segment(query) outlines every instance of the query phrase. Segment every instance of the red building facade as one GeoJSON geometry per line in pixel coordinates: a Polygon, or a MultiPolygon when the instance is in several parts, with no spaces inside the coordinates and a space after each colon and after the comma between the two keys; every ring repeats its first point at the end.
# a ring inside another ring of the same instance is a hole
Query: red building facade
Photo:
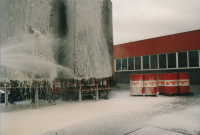
{"type": "Polygon", "coordinates": [[[195,78],[194,80],[190,79],[192,84],[200,84],[200,30],[196,30],[187,32],[164,36],[138,41],[117,45],[115,45],[113,49],[114,53],[115,73],[117,82],[121,83],[130,81],[130,74],[135,74],[140,73],[144,74],[149,73],[157,73],[180,72],[190,72],[190,78],[195,78]]]}

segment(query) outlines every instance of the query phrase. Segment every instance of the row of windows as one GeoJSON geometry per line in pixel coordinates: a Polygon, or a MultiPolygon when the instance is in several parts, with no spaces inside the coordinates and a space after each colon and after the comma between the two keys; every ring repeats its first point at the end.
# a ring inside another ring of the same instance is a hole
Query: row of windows
{"type": "Polygon", "coordinates": [[[133,70],[152,69],[158,69],[171,68],[175,68],[194,67],[199,67],[199,51],[197,50],[193,51],[191,51],[181,52],[172,53],[153,55],[143,56],[127,58],[117,59],[116,60],[115,64],[116,63],[115,67],[116,71],[123,70],[133,70]]]}

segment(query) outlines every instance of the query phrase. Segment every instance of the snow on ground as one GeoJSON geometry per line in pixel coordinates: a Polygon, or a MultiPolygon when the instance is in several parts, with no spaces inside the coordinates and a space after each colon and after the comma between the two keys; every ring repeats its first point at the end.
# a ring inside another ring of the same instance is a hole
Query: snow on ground
{"type": "Polygon", "coordinates": [[[13,134],[18,135],[35,135],[39,134],[48,135],[63,135],[67,134],[74,135],[81,135],[79,134],[88,135],[98,134],[111,135],[118,135],[129,133],[137,133],[132,131],[137,130],[137,132],[143,132],[140,130],[149,131],[147,130],[157,131],[153,129],[156,128],[158,133],[163,131],[163,135],[167,132],[173,132],[174,135],[181,133],[172,131],[180,130],[185,133],[198,134],[199,130],[195,129],[200,125],[197,121],[200,118],[195,116],[198,114],[200,103],[200,85],[192,85],[190,90],[195,92],[195,96],[183,97],[168,97],[164,96],[152,97],[129,97],[129,84],[118,84],[119,88],[116,87],[111,90],[109,100],[101,99],[99,101],[89,100],[84,100],[81,102],[75,100],[67,101],[57,101],[57,105],[53,105],[44,101],[40,101],[40,109],[35,109],[35,106],[28,101],[17,102],[13,104],[9,104],[9,112],[4,112],[4,104],[1,104],[1,135],[9,135],[13,134]],[[197,123],[193,126],[182,125],[179,123],[185,123],[197,123]],[[191,111],[186,109],[191,109],[193,113],[186,113],[191,111]],[[173,119],[174,121],[172,122],[166,120],[173,119]],[[179,119],[179,114],[182,114],[179,119]],[[178,123],[174,122],[178,120],[178,123]],[[171,126],[167,126],[168,123],[171,126]],[[180,121],[183,117],[184,119],[180,121]]]}
{"type": "Polygon", "coordinates": [[[182,134],[174,132],[169,131],[162,129],[157,128],[149,126],[144,126],[146,127],[142,127],[142,128],[137,130],[133,132],[128,134],[129,135],[182,135],[182,134]]]}
{"type": "Polygon", "coordinates": [[[148,121],[148,125],[165,129],[169,129],[168,130],[182,133],[195,134],[200,134],[200,105],[198,106],[184,110],[168,114],[166,114],[154,117],[149,123],[148,121]]]}

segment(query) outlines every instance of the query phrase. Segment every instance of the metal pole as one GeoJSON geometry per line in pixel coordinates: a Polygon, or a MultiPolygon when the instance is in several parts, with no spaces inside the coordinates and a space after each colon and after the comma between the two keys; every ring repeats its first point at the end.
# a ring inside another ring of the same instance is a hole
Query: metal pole
{"type": "Polygon", "coordinates": [[[31,101],[31,97],[32,95],[31,96],[32,88],[33,81],[31,81],[29,92],[30,92],[30,99],[31,101]]]}
{"type": "Polygon", "coordinates": [[[46,94],[46,99],[48,102],[48,81],[46,79],[46,85],[45,83],[46,87],[46,92],[45,90],[46,94]]]}
{"type": "MultiPolygon", "coordinates": [[[[45,93],[44,84],[44,80],[42,83],[42,99],[45,100],[44,93],[45,93]]],[[[46,94],[45,95],[46,97],[46,94]]]]}
{"type": "Polygon", "coordinates": [[[98,93],[98,80],[96,80],[96,101],[100,100],[99,99],[99,95],[98,97],[99,94],[98,93]]]}
{"type": "Polygon", "coordinates": [[[35,97],[36,109],[39,109],[38,102],[38,81],[37,84],[35,88],[35,97]]]}
{"type": "Polygon", "coordinates": [[[64,83],[61,79],[60,84],[61,82],[61,100],[63,100],[63,90],[64,92],[63,87],[63,83],[64,83]]]}
{"type": "MultiPolygon", "coordinates": [[[[54,83],[53,81],[51,85],[53,94],[54,105],[56,105],[55,100],[55,88],[54,90],[55,84],[55,80],[54,83]]],[[[53,105],[53,104],[52,103],[52,105],[53,105]]]]}
{"type": "Polygon", "coordinates": [[[68,92],[67,94],[68,90],[68,80],[66,80],[65,87],[65,91],[66,89],[65,94],[66,92],[65,96],[65,100],[68,101],[68,92]]]}
{"type": "Polygon", "coordinates": [[[49,101],[47,102],[51,103],[51,89],[50,84],[49,82],[48,89],[48,95],[49,101]]]}
{"type": "MultiPolygon", "coordinates": [[[[19,89],[21,93],[21,99],[22,97],[22,93],[21,86],[21,82],[19,80],[19,89]]],[[[20,99],[19,97],[18,102],[20,99]]]]}
{"type": "Polygon", "coordinates": [[[5,111],[8,111],[8,95],[7,84],[5,83],[4,87],[5,85],[5,111]]]}
{"type": "Polygon", "coordinates": [[[40,82],[39,89],[39,94],[40,92],[39,99],[42,99],[42,84],[41,83],[43,82],[40,82]]]}
{"type": "Polygon", "coordinates": [[[107,78],[107,99],[109,99],[109,82],[107,78]]]}
{"type": "Polygon", "coordinates": [[[12,103],[12,92],[13,94],[12,89],[12,84],[10,84],[10,96],[9,94],[10,99],[10,103],[12,103]]]}
{"type": "Polygon", "coordinates": [[[81,88],[81,81],[79,79],[78,83],[79,87],[79,101],[82,101],[81,88]]]}
{"type": "Polygon", "coordinates": [[[25,100],[27,100],[27,81],[25,84],[25,96],[26,94],[25,100]]]}
{"type": "Polygon", "coordinates": [[[34,85],[35,82],[33,78],[32,89],[32,93],[33,91],[32,98],[32,103],[35,103],[35,97],[34,99],[35,94],[34,96],[35,92],[34,94],[35,90],[35,83],[34,85]]]}

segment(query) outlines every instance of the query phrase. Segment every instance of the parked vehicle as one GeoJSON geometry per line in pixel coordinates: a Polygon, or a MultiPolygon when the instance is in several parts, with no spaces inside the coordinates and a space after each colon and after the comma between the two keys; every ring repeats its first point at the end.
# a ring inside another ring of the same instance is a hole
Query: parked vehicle
{"type": "Polygon", "coordinates": [[[12,90],[10,90],[9,98],[8,99],[10,103],[13,103],[14,101],[18,101],[22,100],[22,93],[20,89],[18,88],[12,88],[12,90]]]}

